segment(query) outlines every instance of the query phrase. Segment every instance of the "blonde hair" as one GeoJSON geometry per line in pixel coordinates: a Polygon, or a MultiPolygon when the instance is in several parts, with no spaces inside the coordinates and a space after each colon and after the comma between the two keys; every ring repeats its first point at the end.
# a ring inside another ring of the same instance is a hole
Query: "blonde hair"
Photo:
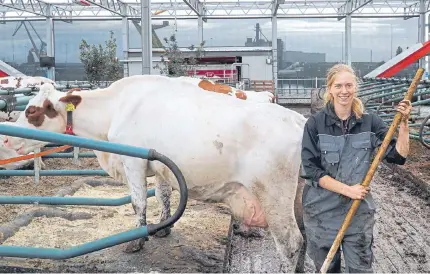
{"type": "MultiPolygon", "coordinates": [[[[351,73],[354,77],[354,85],[356,89],[358,82],[358,78],[357,78],[354,70],[351,66],[344,64],[336,64],[328,70],[327,77],[327,86],[326,91],[324,95],[324,101],[326,105],[329,101],[333,104],[334,97],[330,94],[329,90],[332,86],[334,82],[336,75],[341,72],[347,72],[351,73]]],[[[361,100],[354,94],[354,97],[352,105],[352,110],[357,118],[361,118],[364,112],[364,107],[361,100]]]]}

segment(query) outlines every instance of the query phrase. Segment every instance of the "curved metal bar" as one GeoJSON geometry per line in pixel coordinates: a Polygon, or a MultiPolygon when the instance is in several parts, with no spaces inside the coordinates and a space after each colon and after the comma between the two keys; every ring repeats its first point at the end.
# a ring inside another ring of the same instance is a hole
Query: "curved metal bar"
{"type": "Polygon", "coordinates": [[[153,149],[149,149],[104,141],[95,140],[72,135],[63,134],[34,129],[28,129],[22,127],[0,124],[0,134],[54,143],[62,143],[74,146],[113,153],[119,154],[151,160],[158,160],[167,166],[173,173],[177,180],[179,185],[180,199],[179,206],[173,215],[161,223],[144,226],[103,238],[67,249],[49,248],[38,248],[18,246],[0,246],[0,256],[11,257],[36,258],[55,259],[66,259],[82,255],[133,240],[155,234],[159,230],[172,226],[183,214],[187,205],[188,193],[185,178],[176,164],[167,157],[157,152],[153,149]]]}

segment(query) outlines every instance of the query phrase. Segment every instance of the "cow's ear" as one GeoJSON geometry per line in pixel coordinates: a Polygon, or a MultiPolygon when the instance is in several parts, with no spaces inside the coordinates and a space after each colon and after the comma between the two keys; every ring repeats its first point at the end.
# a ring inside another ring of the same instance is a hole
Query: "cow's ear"
{"type": "Polygon", "coordinates": [[[78,95],[75,95],[69,94],[65,96],[64,96],[59,99],[60,102],[69,103],[73,104],[75,108],[81,103],[82,99],[82,97],[78,95]]]}

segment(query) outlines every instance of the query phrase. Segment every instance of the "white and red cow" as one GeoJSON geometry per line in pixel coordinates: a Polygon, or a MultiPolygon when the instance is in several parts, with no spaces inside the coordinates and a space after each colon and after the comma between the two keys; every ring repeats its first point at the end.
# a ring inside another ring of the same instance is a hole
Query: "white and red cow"
{"type": "MultiPolygon", "coordinates": [[[[5,136],[4,135],[0,135],[0,159],[3,160],[9,159],[21,156],[22,155],[18,154],[16,150],[9,148],[4,145],[4,140],[5,136]]],[[[29,159],[25,160],[21,160],[21,161],[4,164],[0,164],[0,169],[13,170],[29,167],[34,163],[34,159],[29,159]]],[[[41,160],[37,162],[40,164],[39,165],[39,169],[40,169],[44,168],[44,164],[42,160],[41,160]]],[[[15,124],[11,122],[2,122],[2,124],[13,125],[15,124]]],[[[27,154],[33,154],[33,152],[31,152],[27,154]]]]}
{"type": "Polygon", "coordinates": [[[49,83],[55,86],[55,82],[50,79],[44,77],[36,76],[8,76],[6,77],[0,77],[0,88],[3,89],[13,88],[13,89],[29,87],[39,87],[45,83],[49,83]]]}
{"type": "MultiPolygon", "coordinates": [[[[243,100],[234,100],[213,92],[204,92],[196,85],[162,76],[140,75],[121,79],[113,83],[107,88],[89,91],[72,92],[66,94],[58,91],[50,84],[43,85],[38,93],[29,103],[16,122],[18,126],[63,133],[66,125],[66,103],[73,103],[76,108],[73,113],[73,131],[78,136],[155,149],[170,158],[178,165],[186,180],[190,198],[208,202],[225,202],[230,208],[232,215],[246,226],[268,228],[274,238],[278,251],[283,259],[288,272],[294,271],[303,239],[295,218],[294,206],[301,160],[300,152],[303,129],[306,119],[298,113],[275,104],[251,104],[243,100]]],[[[152,171],[155,175],[157,198],[162,204],[161,220],[169,217],[170,198],[171,188],[177,189],[178,185],[172,172],[159,162],[119,155],[119,161],[107,159],[101,162],[102,167],[117,180],[126,181],[129,185],[138,226],[146,225],[146,178],[152,171]]],[[[4,140],[6,146],[24,154],[44,145],[40,141],[11,137],[4,140]]],[[[138,239],[128,244],[126,251],[139,251],[146,239],[138,239]]]]}
{"type": "MultiPolygon", "coordinates": [[[[49,83],[55,85],[55,82],[49,79],[44,77],[22,76],[7,76],[5,77],[0,77],[0,89],[15,89],[29,87],[39,87],[45,83],[49,83]]],[[[31,165],[34,161],[34,159],[30,159],[2,165],[0,165],[0,168],[7,169],[12,169],[12,170],[24,168],[31,165]]],[[[6,123],[11,124],[7,121],[13,122],[17,119],[21,112],[19,111],[13,111],[10,113],[0,112],[0,121],[6,123]]],[[[2,145],[0,147],[0,159],[4,160],[12,158],[19,156],[15,151],[4,147],[2,142],[2,145]]],[[[44,167],[42,160],[40,160],[41,165],[40,169],[44,167]]],[[[0,141],[3,141],[3,140],[4,136],[0,135],[0,141]]],[[[22,94],[17,94],[14,96],[18,97],[23,96],[22,94]]]]}

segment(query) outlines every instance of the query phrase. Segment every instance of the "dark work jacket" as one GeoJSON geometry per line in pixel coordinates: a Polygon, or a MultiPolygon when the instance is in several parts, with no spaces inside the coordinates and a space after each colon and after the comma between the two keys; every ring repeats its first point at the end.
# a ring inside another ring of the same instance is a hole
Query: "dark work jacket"
{"type": "MultiPolygon", "coordinates": [[[[375,149],[380,146],[387,132],[388,128],[381,118],[374,114],[365,113],[358,120],[353,113],[347,121],[346,127],[343,127],[343,123],[336,115],[332,104],[328,103],[324,108],[310,117],[305,125],[302,143],[302,178],[306,179],[306,185],[304,189],[302,199],[305,218],[309,221],[313,218],[320,219],[319,223],[328,218],[336,219],[336,225],[341,223],[350,207],[352,202],[350,198],[322,188],[318,182],[321,177],[328,175],[343,183],[348,185],[361,184],[370,166],[375,149]]],[[[389,145],[383,158],[389,163],[404,164],[406,159],[399,154],[395,148],[396,138],[393,138],[389,145]]],[[[370,192],[361,203],[356,215],[373,213],[375,209],[374,202],[370,192]]],[[[335,229],[339,229],[338,225],[335,229]]]]}

